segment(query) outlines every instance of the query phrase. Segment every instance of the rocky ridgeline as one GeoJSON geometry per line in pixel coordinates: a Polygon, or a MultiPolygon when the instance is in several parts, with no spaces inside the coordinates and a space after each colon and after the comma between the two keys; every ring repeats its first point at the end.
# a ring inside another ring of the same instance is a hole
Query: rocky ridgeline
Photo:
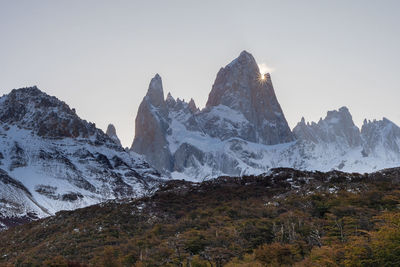
{"type": "Polygon", "coordinates": [[[188,168],[201,168],[205,165],[209,165],[214,170],[230,174],[239,174],[238,162],[222,151],[217,155],[208,152],[201,148],[213,145],[209,143],[229,141],[235,138],[246,141],[268,145],[272,145],[294,141],[294,137],[288,125],[275,94],[269,73],[265,80],[261,79],[260,73],[255,60],[252,55],[244,51],[238,58],[219,71],[205,108],[199,111],[192,98],[189,103],[179,99],[175,100],[170,93],[165,100],[161,78],[158,74],[150,81],[149,89],[140,106],[136,117],[135,138],[131,148],[135,152],[144,155],[153,166],[164,173],[181,172],[188,168]],[[190,139],[198,141],[197,145],[189,142],[190,139]],[[221,159],[226,161],[221,163],[221,159]]]}
{"type": "Polygon", "coordinates": [[[31,220],[51,215],[60,210],[69,210],[84,207],[110,199],[141,196],[151,192],[154,185],[158,184],[160,175],[136,154],[125,151],[121,146],[114,127],[110,126],[106,134],[93,124],[79,118],[74,109],[70,109],[68,105],[54,97],[45,94],[36,87],[13,89],[11,93],[0,98],[0,229],[31,220]]]}
{"type": "Polygon", "coordinates": [[[157,74],[150,83],[148,91],[139,108],[136,119],[135,137],[131,150],[142,155],[158,170],[168,176],[195,180],[225,175],[259,174],[275,167],[291,167],[303,169],[328,171],[332,169],[341,169],[347,171],[371,172],[383,168],[400,165],[400,140],[399,127],[387,119],[381,121],[365,122],[361,130],[354,124],[350,111],[345,107],[327,113],[327,117],[316,123],[306,123],[304,117],[291,132],[275,94],[270,74],[266,74],[263,80],[254,57],[244,50],[238,57],[218,72],[205,108],[200,110],[191,98],[189,103],[179,99],[175,100],[169,92],[165,100],[161,77],[157,74]]]}
{"type": "Polygon", "coordinates": [[[16,125],[21,128],[32,130],[38,136],[50,138],[60,138],[69,137],[76,138],[78,137],[87,138],[96,134],[101,136],[98,138],[104,138],[99,130],[98,131],[93,123],[89,123],[79,118],[74,109],[70,109],[68,105],[54,97],[43,93],[36,86],[32,87],[17,89],[12,90],[8,95],[2,97],[0,104],[0,120],[2,123],[16,125]]]}
{"type": "Polygon", "coordinates": [[[317,123],[306,123],[304,117],[291,132],[275,94],[270,75],[261,76],[256,62],[252,55],[244,51],[237,58],[219,71],[211,91],[205,108],[199,109],[192,98],[189,102],[173,97],[169,92],[165,98],[161,77],[157,74],[151,81],[146,95],[140,105],[135,122],[135,137],[131,148],[125,151],[122,147],[114,126],[110,124],[105,133],[93,124],[82,119],[65,103],[40,91],[37,87],[16,89],[0,98],[0,229],[8,226],[54,214],[60,210],[70,210],[117,198],[137,197],[149,194],[167,177],[197,181],[224,175],[233,176],[256,175],[267,172],[276,167],[288,167],[303,170],[329,171],[335,169],[350,172],[371,172],[400,165],[400,128],[386,118],[378,121],[364,121],[361,130],[355,125],[348,109],[343,107],[336,111],[329,111],[326,117],[317,123]]]}
{"type": "Polygon", "coordinates": [[[244,50],[238,58],[219,71],[207,101],[206,108],[210,110],[221,105],[228,107],[242,114],[249,123],[249,129],[243,134],[238,136],[247,141],[269,145],[291,142],[295,139],[291,132],[275,94],[271,79],[270,74],[266,74],[265,78],[261,79],[259,68],[253,56],[244,50]]]}

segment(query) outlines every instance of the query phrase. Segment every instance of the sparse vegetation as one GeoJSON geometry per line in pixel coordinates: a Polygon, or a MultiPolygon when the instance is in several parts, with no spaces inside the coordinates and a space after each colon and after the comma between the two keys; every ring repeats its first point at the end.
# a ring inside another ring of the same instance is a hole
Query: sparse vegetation
{"type": "Polygon", "coordinates": [[[350,174],[338,172],[305,172],[288,169],[276,169],[271,175],[251,176],[240,178],[224,177],[198,184],[181,181],[171,181],[162,186],[153,196],[134,200],[113,201],[74,211],[63,211],[52,217],[9,229],[0,235],[0,264],[14,266],[188,266],[230,267],[263,266],[398,266],[400,262],[400,202],[399,169],[394,169],[372,175],[350,174]]]}

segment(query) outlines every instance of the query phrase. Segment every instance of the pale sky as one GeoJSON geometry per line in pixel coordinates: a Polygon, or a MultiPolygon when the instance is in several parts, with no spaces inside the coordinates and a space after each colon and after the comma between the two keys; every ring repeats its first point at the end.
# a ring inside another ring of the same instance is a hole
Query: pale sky
{"type": "Polygon", "coordinates": [[[164,1],[36,0],[0,0],[0,94],[10,93],[11,89],[35,85],[47,93],[57,97],[76,109],[80,117],[93,122],[104,131],[109,123],[113,123],[124,146],[130,146],[134,137],[134,122],[139,104],[146,93],[151,78],[158,72],[163,78],[165,96],[169,91],[174,96],[188,100],[192,97],[198,106],[204,107],[218,70],[237,57],[242,50],[252,53],[258,62],[273,70],[272,78],[276,93],[290,126],[294,127],[303,115],[309,121],[316,121],[330,110],[345,106],[349,108],[357,125],[361,126],[363,119],[380,119],[384,116],[400,125],[400,77],[399,73],[400,55],[400,1],[355,1],[348,0],[322,1],[168,1],[164,1]]]}

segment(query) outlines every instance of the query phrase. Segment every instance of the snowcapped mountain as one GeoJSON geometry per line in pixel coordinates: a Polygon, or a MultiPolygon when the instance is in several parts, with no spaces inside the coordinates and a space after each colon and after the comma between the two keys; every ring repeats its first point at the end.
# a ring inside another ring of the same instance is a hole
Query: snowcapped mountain
{"type": "Polygon", "coordinates": [[[115,128],[109,129],[108,134],[114,134],[110,137],[97,128],[93,123],[89,123],[79,118],[74,109],[70,109],[68,105],[54,97],[47,95],[35,87],[12,90],[9,94],[0,98],[0,229],[20,222],[51,215],[60,210],[70,210],[94,204],[109,199],[139,196],[147,193],[160,180],[160,174],[148,165],[139,155],[125,151],[117,140],[115,128]]]}
{"type": "Polygon", "coordinates": [[[333,169],[337,169],[349,172],[370,172],[386,168],[395,167],[400,165],[400,152],[398,148],[400,137],[398,128],[395,124],[384,118],[383,120],[371,122],[364,121],[364,124],[361,130],[354,124],[352,117],[349,111],[345,106],[336,111],[329,111],[324,119],[320,119],[319,123],[305,123],[304,117],[296,126],[293,131],[298,140],[295,146],[302,146],[302,157],[304,161],[301,168],[305,169],[326,171],[333,169]]]}
{"type": "Polygon", "coordinates": [[[158,74],[151,80],[147,94],[140,105],[136,119],[135,137],[131,150],[145,156],[146,160],[157,169],[165,173],[175,173],[174,177],[179,177],[179,173],[191,174],[190,176],[205,177],[216,176],[221,174],[240,175],[245,168],[265,170],[269,168],[258,162],[261,157],[252,149],[249,155],[244,147],[261,145],[260,150],[265,146],[275,145],[294,141],[294,136],[291,132],[274,92],[271,80],[269,75],[263,79],[260,75],[258,67],[252,55],[244,51],[240,56],[224,68],[219,71],[208,100],[206,108],[200,111],[192,100],[188,103],[179,99],[175,100],[169,93],[165,101],[161,78],[158,74]]]}
{"type": "Polygon", "coordinates": [[[146,95],[140,105],[135,122],[135,138],[129,151],[122,148],[114,126],[110,123],[105,134],[93,124],[79,118],[74,109],[70,109],[66,103],[44,93],[35,87],[16,89],[0,98],[0,229],[13,225],[54,214],[60,210],[70,210],[101,202],[110,199],[140,196],[151,192],[166,177],[198,181],[223,175],[236,176],[247,174],[259,174],[278,167],[288,167],[297,169],[328,171],[334,169],[350,172],[369,172],[400,165],[400,128],[386,118],[379,121],[364,121],[361,130],[355,125],[349,110],[345,107],[327,113],[326,117],[318,122],[306,123],[304,117],[291,131],[275,94],[270,74],[262,76],[252,55],[244,51],[238,57],[218,72],[205,108],[200,110],[192,99],[186,102],[169,94],[165,98],[161,77],[157,74],[151,81],[146,95]]]}
{"type": "Polygon", "coordinates": [[[270,74],[261,75],[256,62],[252,55],[244,50],[238,57],[219,71],[204,109],[199,110],[192,99],[188,103],[183,100],[174,99],[169,92],[165,100],[161,77],[157,74],[151,81],[148,91],[139,108],[136,119],[135,137],[131,150],[144,156],[147,161],[159,171],[173,178],[193,180],[212,178],[221,175],[259,174],[275,167],[289,167],[298,169],[327,171],[334,169],[349,171],[367,172],[400,165],[400,128],[388,120],[365,122],[361,131],[354,123],[348,109],[343,107],[336,111],[329,111],[325,119],[321,119],[318,123],[306,123],[304,117],[291,132],[275,94],[270,74]]]}

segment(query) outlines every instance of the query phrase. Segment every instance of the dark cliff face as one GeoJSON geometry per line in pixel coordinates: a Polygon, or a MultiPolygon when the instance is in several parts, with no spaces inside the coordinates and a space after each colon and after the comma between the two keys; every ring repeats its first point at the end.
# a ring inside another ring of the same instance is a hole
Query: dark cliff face
{"type": "Polygon", "coordinates": [[[114,142],[120,146],[122,146],[119,138],[118,137],[115,126],[113,124],[109,124],[106,131],[106,135],[111,138],[114,142]]]}
{"type": "Polygon", "coordinates": [[[139,154],[144,155],[147,161],[158,170],[167,172],[172,170],[172,157],[168,148],[168,144],[166,138],[166,131],[168,127],[168,111],[167,106],[164,100],[164,96],[161,78],[157,73],[154,78],[151,80],[147,94],[143,99],[139,107],[135,122],[135,137],[131,147],[131,150],[139,154]]]}
{"type": "Polygon", "coordinates": [[[244,51],[239,57],[220,70],[209,96],[205,110],[199,110],[192,99],[188,102],[179,99],[175,100],[169,93],[165,101],[161,78],[158,74],[151,80],[148,91],[139,107],[135,123],[135,136],[131,150],[144,156],[158,170],[166,173],[176,171],[183,171],[185,167],[201,168],[200,165],[206,164],[211,165],[213,170],[231,174],[237,174],[241,172],[237,167],[238,163],[235,159],[221,163],[221,159],[227,159],[226,151],[220,151],[219,155],[211,155],[205,156],[207,146],[204,142],[205,138],[216,138],[222,142],[233,138],[237,138],[256,143],[271,145],[290,142],[294,139],[275,94],[269,73],[262,78],[257,65],[252,55],[244,51]],[[190,144],[193,140],[197,145],[190,144]],[[183,159],[183,153],[187,159],[183,159]],[[189,136],[189,140],[184,140],[189,136]]]}
{"type": "Polygon", "coordinates": [[[399,127],[391,121],[386,118],[381,119],[383,120],[379,120],[369,121],[365,120],[361,129],[361,136],[363,143],[363,152],[367,155],[372,155],[382,150],[388,153],[393,153],[391,157],[396,157],[400,152],[400,127],[399,127]]]}
{"type": "Polygon", "coordinates": [[[298,139],[303,140],[310,141],[317,144],[320,143],[337,143],[338,145],[352,148],[360,146],[362,142],[359,129],[354,123],[351,115],[347,107],[342,107],[337,110],[328,111],[326,117],[317,123],[306,124],[304,118],[296,126],[293,130],[294,133],[298,139]]]}
{"type": "Polygon", "coordinates": [[[37,135],[46,138],[54,138],[58,139],[65,138],[88,138],[94,136],[97,142],[102,143],[107,143],[111,141],[107,135],[100,130],[96,128],[95,124],[86,121],[79,118],[74,109],[71,109],[65,102],[58,100],[55,96],[50,96],[40,90],[36,86],[12,90],[8,95],[4,95],[0,100],[0,123],[17,126],[20,128],[31,130],[37,135]]]}
{"type": "Polygon", "coordinates": [[[270,74],[261,75],[256,62],[253,56],[244,50],[240,56],[218,72],[217,76],[209,96],[206,106],[211,107],[222,105],[227,106],[234,110],[241,112],[245,117],[253,126],[252,133],[247,140],[254,142],[270,145],[289,142],[295,139],[288,125],[282,110],[275,94],[271,79],[270,74]]]}

